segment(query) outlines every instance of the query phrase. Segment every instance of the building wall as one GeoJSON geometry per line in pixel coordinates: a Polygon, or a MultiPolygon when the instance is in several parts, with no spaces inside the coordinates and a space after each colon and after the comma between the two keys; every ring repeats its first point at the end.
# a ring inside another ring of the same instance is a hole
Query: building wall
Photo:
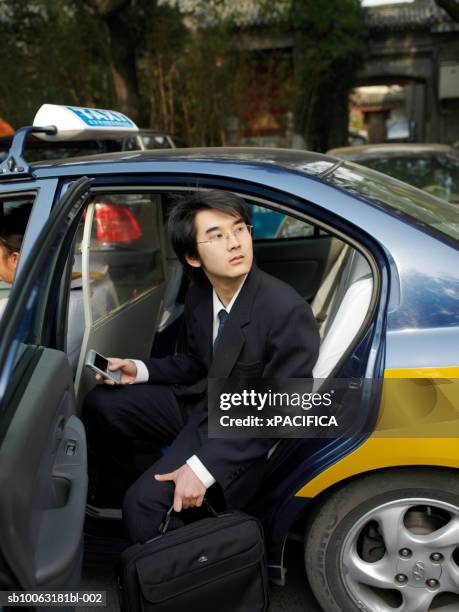
{"type": "Polygon", "coordinates": [[[415,138],[417,141],[451,143],[459,140],[459,98],[443,100],[439,98],[439,84],[440,68],[443,62],[456,62],[459,66],[459,25],[444,19],[441,23],[426,22],[392,27],[380,23],[377,27],[370,28],[370,41],[368,58],[359,76],[359,84],[397,83],[407,85],[407,114],[416,124],[415,138]]]}
{"type": "MultiPolygon", "coordinates": [[[[406,114],[415,123],[415,140],[419,142],[453,143],[459,139],[459,97],[442,101],[439,97],[439,80],[440,68],[443,62],[459,62],[459,24],[454,22],[431,0],[417,0],[411,4],[392,5],[367,9],[366,18],[370,39],[368,55],[356,85],[399,84],[406,86],[406,114]]],[[[289,50],[293,53],[293,36],[289,33],[267,34],[263,24],[255,23],[240,34],[244,45],[248,50],[289,50]]],[[[269,140],[269,145],[278,142],[283,146],[290,146],[296,140],[292,129],[286,128],[286,133],[272,136],[269,140]]],[[[263,137],[253,134],[258,143],[263,137]]],[[[285,126],[290,125],[291,121],[284,121],[285,126]]]]}

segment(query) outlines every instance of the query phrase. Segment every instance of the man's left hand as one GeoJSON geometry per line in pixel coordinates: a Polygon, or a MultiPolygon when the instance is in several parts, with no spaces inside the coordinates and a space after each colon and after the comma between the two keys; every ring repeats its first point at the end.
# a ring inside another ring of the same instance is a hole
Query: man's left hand
{"type": "Polygon", "coordinates": [[[170,473],[159,475],[155,475],[155,479],[162,482],[169,481],[173,481],[175,484],[174,499],[173,503],[174,507],[174,511],[179,512],[183,509],[201,506],[207,489],[203,483],[188,465],[189,464],[185,464],[178,469],[170,473]]]}

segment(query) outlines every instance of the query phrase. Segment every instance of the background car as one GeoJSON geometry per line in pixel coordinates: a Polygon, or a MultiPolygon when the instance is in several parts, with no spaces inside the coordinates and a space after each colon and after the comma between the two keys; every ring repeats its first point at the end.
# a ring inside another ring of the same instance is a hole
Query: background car
{"type": "Polygon", "coordinates": [[[163,133],[148,129],[140,129],[138,135],[133,137],[127,138],[123,141],[122,150],[136,150],[134,149],[144,150],[170,148],[184,148],[189,147],[182,138],[174,135],[163,133]]]}
{"type": "MultiPolygon", "coordinates": [[[[185,141],[177,136],[146,129],[141,129],[136,135],[120,138],[114,138],[75,140],[44,141],[31,135],[28,139],[25,151],[25,157],[27,161],[52,160],[89,155],[94,155],[104,153],[124,151],[188,147],[185,141]]],[[[5,159],[12,143],[12,137],[2,137],[0,141],[0,162],[5,159]]]]}
{"type": "Polygon", "coordinates": [[[452,203],[459,203],[459,151],[447,145],[423,144],[407,144],[385,144],[331,149],[328,154],[344,159],[355,162],[387,174],[421,189],[437,197],[447,200],[452,203]]]}
{"type": "MultiPolygon", "coordinates": [[[[373,170],[313,152],[249,149],[194,149],[132,152],[39,163],[15,172],[2,165],[0,200],[10,206],[25,200],[32,205],[18,272],[0,329],[0,523],[9,527],[1,532],[0,553],[11,575],[0,574],[0,587],[5,590],[19,583],[22,589],[78,589],[85,518],[88,545],[105,562],[114,555],[114,539],[123,547],[120,509],[86,508],[87,454],[84,430],[79,417],[83,397],[95,380],[83,367],[86,350],[143,358],[155,353],[157,336],[167,334],[167,352],[173,353],[179,339],[179,320],[162,326],[165,302],[182,305],[188,288],[187,279],[170,273],[176,263],[164,229],[168,208],[174,197],[207,188],[226,189],[243,196],[247,203],[284,216],[271,235],[254,232],[254,249],[258,267],[290,284],[313,308],[322,339],[314,376],[324,390],[346,382],[338,407],[350,420],[349,429],[340,438],[324,433],[281,440],[268,458],[267,476],[247,510],[260,518],[264,526],[270,577],[281,585],[285,580],[284,546],[289,532],[304,537],[305,571],[323,611],[449,611],[459,606],[459,456],[457,450],[459,389],[459,221],[457,210],[447,203],[373,170]],[[74,265],[81,257],[82,332],[76,369],[70,368],[68,340],[74,265]],[[101,226],[101,218],[116,218],[127,231],[127,242],[113,240],[113,225],[101,226]],[[112,300],[102,301],[93,289],[98,274],[112,300]],[[96,214],[98,203],[109,207],[99,219],[96,214]]],[[[138,465],[145,465],[149,449],[139,448],[138,465]]]]}

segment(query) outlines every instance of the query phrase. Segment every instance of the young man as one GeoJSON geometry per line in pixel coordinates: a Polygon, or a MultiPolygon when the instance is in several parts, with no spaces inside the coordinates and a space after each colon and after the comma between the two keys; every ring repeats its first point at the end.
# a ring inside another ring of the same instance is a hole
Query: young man
{"type": "MultiPolygon", "coordinates": [[[[173,356],[145,360],[111,359],[111,370],[121,370],[123,385],[106,388],[110,383],[95,388],[87,397],[84,409],[90,448],[97,449],[101,483],[118,484],[120,491],[134,477],[133,440],[145,439],[159,446],[170,445],[166,452],[130,486],[124,498],[123,513],[129,537],[133,542],[144,541],[154,536],[171,503],[177,512],[200,505],[206,493],[221,492],[228,506],[241,509],[255,495],[265,470],[267,455],[273,441],[268,439],[209,439],[207,435],[207,379],[240,376],[255,378],[311,378],[319,347],[319,335],[310,307],[290,286],[261,271],[254,265],[250,221],[243,199],[229,192],[209,191],[197,193],[174,207],[169,218],[169,227],[173,245],[179,259],[193,276],[185,304],[186,350],[173,356]]],[[[176,527],[181,524],[180,514],[175,520],[176,527]]]]}

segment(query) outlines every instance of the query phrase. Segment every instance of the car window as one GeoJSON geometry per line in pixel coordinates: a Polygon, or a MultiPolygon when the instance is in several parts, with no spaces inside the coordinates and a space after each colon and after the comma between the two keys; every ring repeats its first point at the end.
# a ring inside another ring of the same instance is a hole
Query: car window
{"type": "Polygon", "coordinates": [[[162,222],[159,194],[134,194],[125,193],[117,195],[101,195],[92,196],[76,232],[67,321],[67,354],[72,370],[76,373],[86,332],[93,332],[100,324],[107,325],[112,315],[130,307],[138,299],[157,290],[164,281],[165,276],[160,229],[162,222]]]}
{"type": "MultiPolygon", "coordinates": [[[[91,198],[92,210],[90,226],[87,230],[90,237],[88,245],[88,257],[91,292],[91,306],[93,323],[105,317],[125,304],[140,297],[146,292],[162,283],[164,279],[164,270],[162,258],[160,232],[161,214],[159,194],[123,194],[117,195],[99,195],[91,198]]],[[[84,245],[83,224],[80,224],[76,244],[75,260],[72,275],[72,289],[81,288],[82,266],[82,252],[84,245]]]]}
{"type": "Polygon", "coordinates": [[[375,159],[369,158],[358,161],[364,165],[373,169],[387,174],[428,192],[435,196],[452,202],[459,203],[459,158],[446,155],[430,155],[420,156],[411,156],[390,157],[375,159]]]}
{"type": "Polygon", "coordinates": [[[126,138],[123,141],[123,150],[129,150],[127,151],[135,150],[139,150],[140,148],[137,136],[134,136],[126,138]]]}
{"type": "Polygon", "coordinates": [[[344,163],[326,179],[340,187],[362,196],[389,211],[404,217],[421,228],[454,241],[455,243],[459,243],[459,218],[458,211],[456,206],[432,196],[407,184],[367,168],[350,163],[344,163]]]}
{"type": "Polygon", "coordinates": [[[303,237],[310,237],[314,236],[314,226],[306,222],[256,204],[248,204],[252,219],[254,240],[281,239],[303,237]]]}
{"type": "Polygon", "coordinates": [[[170,144],[166,135],[158,134],[141,134],[142,140],[146,149],[166,149],[171,148],[170,144]]]}
{"type": "MultiPolygon", "coordinates": [[[[79,180],[68,191],[68,201],[64,197],[61,201],[66,220],[60,216],[57,208],[48,221],[48,233],[41,232],[33,250],[33,254],[25,259],[25,266],[17,284],[13,288],[11,297],[14,301],[14,309],[9,305],[13,317],[16,322],[14,329],[1,319],[2,331],[0,338],[2,342],[2,366],[1,375],[3,379],[0,391],[0,395],[4,402],[0,404],[0,441],[10,421],[26,386],[24,382],[24,368],[28,368],[32,360],[38,360],[44,348],[56,348],[55,324],[59,307],[58,295],[63,276],[63,272],[71,247],[71,241],[75,233],[81,210],[74,205],[76,198],[87,190],[87,181],[79,180]],[[69,211],[68,205],[70,200],[73,204],[69,211]],[[67,228],[65,232],[61,230],[67,228]]],[[[27,203],[26,196],[19,198],[7,198],[3,196],[3,206],[5,202],[17,205],[21,199],[27,203]]]]}
{"type": "MultiPolygon", "coordinates": [[[[0,195],[0,236],[6,238],[8,233],[14,235],[14,239],[6,244],[6,248],[19,246],[25,233],[32,206],[35,198],[35,194],[27,194],[19,196],[0,195]]],[[[5,282],[0,269],[0,300],[5,299],[9,294],[11,287],[11,282],[5,282]]],[[[0,256],[2,258],[7,254],[2,249],[0,256]]]]}

